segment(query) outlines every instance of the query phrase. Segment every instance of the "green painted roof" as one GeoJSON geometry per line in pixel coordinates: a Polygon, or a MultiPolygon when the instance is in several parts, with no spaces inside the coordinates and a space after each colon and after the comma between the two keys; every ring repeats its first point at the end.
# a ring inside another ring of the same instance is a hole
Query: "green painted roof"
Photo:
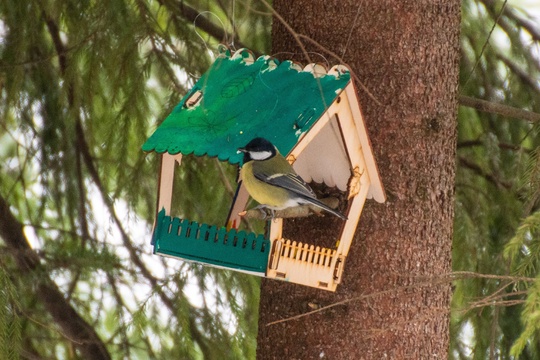
{"type": "Polygon", "coordinates": [[[154,151],[159,153],[207,155],[234,164],[241,162],[242,155],[237,154],[237,148],[243,146],[255,137],[262,136],[274,143],[283,154],[287,154],[294,146],[301,135],[310,129],[350,81],[350,74],[346,72],[335,75],[326,74],[316,78],[312,72],[303,70],[295,63],[288,61],[280,62],[267,56],[262,56],[254,60],[246,49],[242,49],[232,55],[227,51],[223,51],[206,73],[200,78],[193,88],[143,145],[142,149],[147,152],[154,151]],[[190,109],[185,105],[186,101],[197,91],[201,91],[203,95],[201,101],[190,109]]]}

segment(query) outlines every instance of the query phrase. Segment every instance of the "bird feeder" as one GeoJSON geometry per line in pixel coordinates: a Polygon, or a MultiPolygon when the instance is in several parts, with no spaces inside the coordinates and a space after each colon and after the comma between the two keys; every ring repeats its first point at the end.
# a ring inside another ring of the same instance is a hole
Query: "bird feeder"
{"type": "Polygon", "coordinates": [[[289,61],[280,62],[268,56],[255,57],[245,48],[232,53],[225,47],[221,47],[219,56],[186,96],[143,145],[143,151],[158,153],[161,157],[157,212],[152,241],[154,253],[189,260],[332,291],[341,281],[346,258],[366,199],[385,202],[385,195],[374,158],[354,86],[348,69],[340,64],[327,71],[322,65],[311,64],[303,68],[296,63],[289,61]],[[272,219],[266,235],[237,230],[250,197],[240,182],[224,226],[200,223],[172,216],[171,207],[175,167],[181,164],[182,155],[208,156],[240,166],[242,155],[236,151],[255,137],[264,137],[274,144],[306,182],[312,181],[336,187],[346,193],[348,205],[345,215],[349,218],[335,235],[336,248],[326,248],[282,237],[283,219],[272,219]]]}

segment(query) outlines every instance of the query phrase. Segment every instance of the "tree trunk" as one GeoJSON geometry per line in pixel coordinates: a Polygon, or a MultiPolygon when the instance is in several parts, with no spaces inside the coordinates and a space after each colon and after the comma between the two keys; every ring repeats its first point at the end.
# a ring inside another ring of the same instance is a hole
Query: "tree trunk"
{"type": "MultiPolygon", "coordinates": [[[[396,0],[392,1],[354,0],[296,1],[274,0],[274,8],[297,33],[308,36],[344,59],[381,104],[377,104],[365,91],[359,91],[363,112],[388,198],[384,205],[368,200],[346,263],[344,279],[335,294],[302,286],[271,280],[263,280],[261,295],[257,359],[447,359],[449,343],[449,311],[451,292],[450,283],[437,283],[433,278],[450,272],[453,215],[459,43],[460,1],[396,0]],[[301,318],[272,325],[267,324],[351,298],[359,298],[301,318]]],[[[285,221],[285,237],[294,233],[295,240],[311,243],[337,231],[332,221],[308,220],[285,221]]],[[[278,19],[274,19],[273,52],[279,58],[290,58],[292,53],[305,64],[306,59],[288,30],[278,19]]],[[[337,63],[337,59],[302,38],[312,62],[337,63]]]]}

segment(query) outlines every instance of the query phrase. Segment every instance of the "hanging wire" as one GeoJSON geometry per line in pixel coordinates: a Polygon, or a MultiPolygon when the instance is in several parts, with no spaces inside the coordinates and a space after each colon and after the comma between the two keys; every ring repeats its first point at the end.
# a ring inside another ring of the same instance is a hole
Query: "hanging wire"
{"type": "MultiPolygon", "coordinates": [[[[221,25],[222,29],[226,29],[224,24],[218,16],[214,13],[210,11],[204,11],[197,14],[197,15],[193,21],[194,30],[198,37],[202,40],[204,45],[208,52],[209,52],[215,56],[216,56],[215,52],[208,46],[208,43],[203,37],[197,30],[197,26],[196,24],[197,20],[201,15],[205,14],[209,14],[215,16],[218,20],[221,25]]],[[[228,42],[227,39],[226,42],[228,42]]]]}
{"type": "Polygon", "coordinates": [[[479,64],[486,48],[489,43],[489,40],[501,17],[506,7],[507,3],[508,0],[504,0],[504,2],[500,11],[490,31],[478,57],[473,67],[467,77],[465,82],[462,87],[463,90],[468,83],[472,76],[472,75],[479,64]]]}
{"type": "Polygon", "coordinates": [[[235,13],[235,8],[236,0],[233,0],[232,3],[232,23],[231,36],[231,40],[230,45],[231,49],[235,49],[235,45],[234,43],[236,35],[235,13]]]}
{"type": "Polygon", "coordinates": [[[341,58],[343,59],[345,54],[347,50],[352,37],[353,32],[354,28],[355,27],[359,17],[361,8],[361,5],[359,5],[357,11],[357,12],[352,25],[351,25],[349,34],[342,53],[341,58]]]}

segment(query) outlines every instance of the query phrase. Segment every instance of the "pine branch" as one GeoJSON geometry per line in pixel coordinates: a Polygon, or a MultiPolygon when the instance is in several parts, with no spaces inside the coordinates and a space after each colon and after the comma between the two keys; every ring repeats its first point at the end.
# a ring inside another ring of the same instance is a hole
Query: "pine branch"
{"type": "MultiPolygon", "coordinates": [[[[157,278],[153,276],[143,262],[136,249],[133,245],[134,243],[129,236],[115,210],[113,201],[109,196],[102,182],[85,138],[82,126],[79,121],[76,125],[76,129],[78,142],[77,146],[81,152],[83,160],[87,169],[101,196],[103,202],[111,215],[113,221],[120,232],[123,246],[126,248],[132,262],[140,271],[142,275],[150,284],[167,308],[174,314],[178,314],[178,309],[174,301],[166,295],[159,283],[157,278]]],[[[197,325],[195,315],[191,312],[189,315],[190,330],[190,334],[200,347],[203,353],[209,353],[210,351],[206,343],[207,341],[197,325]]]]}
{"type": "Polygon", "coordinates": [[[459,105],[472,108],[485,112],[494,113],[502,116],[534,122],[540,122],[540,114],[533,112],[497,103],[461,95],[459,98],[459,105]]]}
{"type": "MultiPolygon", "coordinates": [[[[84,176],[82,170],[82,164],[80,150],[76,145],[76,140],[74,140],[76,163],[77,185],[79,202],[78,207],[79,218],[81,233],[81,247],[84,247],[87,241],[91,238],[88,225],[86,206],[87,199],[86,196],[86,189],[84,183],[84,176]]],[[[61,76],[65,79],[66,70],[68,65],[67,51],[66,47],[62,41],[60,35],[60,29],[57,23],[42,9],[42,14],[53,42],[59,61],[61,76]]],[[[67,293],[67,301],[69,301],[78,283],[81,273],[79,269],[71,281],[67,293]]],[[[67,82],[68,96],[68,104],[70,109],[75,108],[74,102],[75,100],[75,88],[71,82],[67,82]]],[[[78,125],[81,121],[80,116],[76,116],[76,121],[78,125]]]]}
{"type": "Polygon", "coordinates": [[[463,87],[465,87],[468,83],[480,62],[483,56],[484,52],[489,44],[489,41],[495,28],[496,28],[497,24],[501,18],[502,12],[506,7],[507,3],[508,0],[504,0],[503,3],[502,8],[498,13],[487,37],[483,44],[482,48],[479,55],[476,60],[472,68],[467,76],[464,84],[463,87]]]}
{"type": "MultiPolygon", "coordinates": [[[[521,27],[527,30],[531,36],[534,41],[540,41],[540,29],[537,24],[530,20],[522,18],[514,9],[507,5],[503,10],[503,15],[508,17],[515,21],[519,27],[521,27]]],[[[494,9],[495,7],[495,0],[480,0],[485,6],[494,9]]]]}
{"type": "MultiPolygon", "coordinates": [[[[527,153],[531,152],[531,150],[518,145],[511,144],[505,143],[499,143],[497,144],[500,149],[518,151],[523,151],[527,153]]],[[[480,140],[467,140],[469,141],[464,141],[457,143],[457,147],[458,149],[485,145],[485,142],[484,142],[480,140]]]]}
{"type": "Polygon", "coordinates": [[[106,274],[108,282],[111,287],[113,295],[116,301],[117,312],[118,320],[119,325],[115,333],[111,338],[114,338],[115,334],[120,334],[121,342],[119,346],[124,350],[124,356],[130,358],[130,350],[129,339],[127,333],[127,328],[123,314],[123,309],[129,310],[117,286],[115,276],[108,271],[106,274]]]}
{"type": "MultiPolygon", "coordinates": [[[[173,314],[177,312],[173,302],[164,292],[159,285],[157,280],[150,272],[141,259],[129,236],[123,226],[118,216],[114,207],[113,201],[109,196],[100,178],[91,153],[90,148],[86,140],[81,118],[78,115],[75,120],[75,146],[77,154],[81,159],[86,168],[97,187],[104,203],[108,209],[116,225],[120,232],[124,247],[127,249],[131,260],[135,266],[139,268],[144,278],[146,278],[159,295],[164,304],[170,309],[173,314]]],[[[65,77],[65,73],[67,68],[67,58],[65,54],[65,47],[60,38],[59,33],[59,29],[55,22],[43,12],[43,16],[46,20],[47,26],[53,40],[59,59],[61,77],[65,77]]],[[[74,100],[74,87],[68,84],[68,103],[71,108],[75,107],[74,100]]],[[[85,223],[87,219],[82,219],[85,223]]]]}
{"type": "Polygon", "coordinates": [[[535,92],[540,93],[540,87],[537,83],[537,79],[533,77],[526,71],[522,69],[513,61],[505,56],[501,54],[497,54],[497,58],[501,60],[513,73],[517,75],[521,82],[526,85],[533,89],[535,92]]]}
{"type": "Polygon", "coordinates": [[[235,44],[239,48],[248,47],[240,41],[236,39],[235,34],[230,34],[223,29],[215,25],[210,21],[201,15],[199,11],[192,7],[186,4],[182,1],[178,2],[171,2],[167,0],[158,0],[159,4],[167,8],[173,13],[192,23],[196,27],[202,30],[220,42],[225,42],[229,39],[231,39],[231,43],[235,44]]]}
{"type": "Polygon", "coordinates": [[[24,340],[24,344],[22,346],[20,355],[22,359],[31,360],[45,360],[38,352],[34,347],[32,343],[29,338],[25,338],[24,340]]]}
{"type": "MultiPolygon", "coordinates": [[[[536,31],[536,36],[540,35],[539,31],[534,29],[529,20],[521,18],[514,10],[510,10],[507,14],[506,11],[510,7],[505,7],[503,12],[505,16],[499,19],[498,24],[507,35],[509,37],[512,44],[519,44],[523,48],[528,48],[531,46],[529,38],[526,40],[521,34],[524,29],[530,32],[533,37],[533,41],[539,41],[540,37],[535,39],[535,35],[530,30],[536,31]],[[516,18],[512,18],[512,16],[517,16],[516,18]]],[[[523,52],[518,57],[523,56],[526,62],[540,70],[540,65],[535,57],[529,52],[523,52]]],[[[493,15],[495,10],[488,8],[488,11],[493,15]]],[[[512,45],[513,49],[516,45],[512,45]]]]}
{"type": "Polygon", "coordinates": [[[499,180],[494,174],[489,174],[484,171],[478,164],[474,163],[463,157],[459,157],[459,164],[471,170],[480,176],[485,178],[486,180],[490,182],[498,188],[510,189],[512,186],[510,183],[499,180]]]}
{"type": "Polygon", "coordinates": [[[64,297],[54,282],[46,275],[46,271],[40,263],[38,255],[32,250],[23,231],[23,226],[11,211],[9,205],[4,197],[0,196],[0,235],[4,240],[8,248],[15,251],[14,255],[17,265],[22,273],[35,274],[37,298],[41,301],[57,325],[62,329],[63,335],[67,337],[80,352],[85,359],[93,359],[98,360],[111,359],[107,349],[91,325],[84,320],[64,297]]]}

